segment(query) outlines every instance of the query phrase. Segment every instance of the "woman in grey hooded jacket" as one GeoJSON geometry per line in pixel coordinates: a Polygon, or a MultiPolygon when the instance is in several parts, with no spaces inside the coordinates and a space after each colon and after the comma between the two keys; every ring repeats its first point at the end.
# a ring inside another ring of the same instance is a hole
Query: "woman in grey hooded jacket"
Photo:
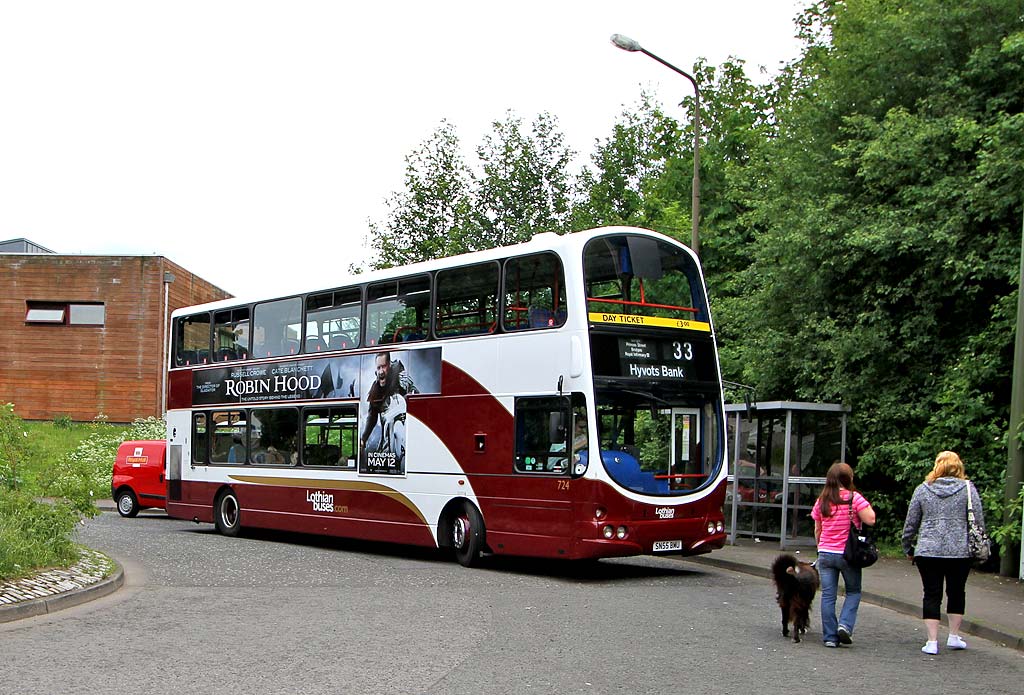
{"type": "Polygon", "coordinates": [[[917,566],[923,585],[923,617],[928,641],[921,650],[928,654],[937,654],[941,603],[944,581],[947,600],[946,608],[949,624],[948,649],[965,649],[967,645],[959,634],[965,607],[966,596],[965,589],[972,562],[968,544],[967,501],[969,494],[976,520],[984,527],[981,501],[977,491],[966,477],[963,463],[955,452],[943,451],[938,454],[932,470],[915,490],[908,511],[902,536],[903,551],[917,566]]]}

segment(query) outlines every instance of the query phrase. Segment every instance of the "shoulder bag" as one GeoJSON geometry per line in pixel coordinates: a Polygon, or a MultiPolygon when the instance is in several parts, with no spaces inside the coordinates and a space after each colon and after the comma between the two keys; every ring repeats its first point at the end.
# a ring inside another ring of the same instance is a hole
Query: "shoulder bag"
{"type": "Polygon", "coordinates": [[[865,523],[859,530],[855,524],[853,516],[854,495],[852,495],[849,502],[849,516],[850,526],[843,556],[849,566],[855,568],[865,568],[874,564],[878,558],[878,551],[869,528],[865,523]]]}
{"type": "Polygon", "coordinates": [[[968,542],[968,548],[971,556],[977,563],[983,563],[989,559],[991,551],[989,538],[985,529],[976,519],[974,513],[972,503],[972,484],[968,481],[966,490],[967,500],[968,542]]]}

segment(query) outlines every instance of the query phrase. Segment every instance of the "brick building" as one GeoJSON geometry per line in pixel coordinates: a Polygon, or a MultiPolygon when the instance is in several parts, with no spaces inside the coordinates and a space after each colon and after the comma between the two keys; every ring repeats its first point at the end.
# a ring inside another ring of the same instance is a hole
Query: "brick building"
{"type": "Polygon", "coordinates": [[[129,422],[136,418],[163,414],[168,316],[177,308],[230,297],[228,293],[161,256],[98,256],[57,254],[24,239],[0,241],[0,324],[4,337],[4,353],[0,360],[0,402],[14,402],[17,414],[27,420],[49,420],[65,414],[77,421],[89,421],[101,414],[113,422],[129,422]]]}

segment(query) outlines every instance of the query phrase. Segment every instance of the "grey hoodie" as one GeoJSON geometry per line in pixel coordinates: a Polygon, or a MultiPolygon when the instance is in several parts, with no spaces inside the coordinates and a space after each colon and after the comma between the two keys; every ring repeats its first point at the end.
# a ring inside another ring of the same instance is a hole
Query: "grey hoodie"
{"type": "Polygon", "coordinates": [[[970,493],[975,518],[984,528],[984,521],[981,501],[977,491],[969,481],[952,477],[942,477],[930,483],[923,483],[916,488],[910,503],[902,536],[903,553],[922,557],[969,558],[967,523],[967,489],[970,493]],[[916,549],[913,542],[915,535],[917,539],[916,549]]]}

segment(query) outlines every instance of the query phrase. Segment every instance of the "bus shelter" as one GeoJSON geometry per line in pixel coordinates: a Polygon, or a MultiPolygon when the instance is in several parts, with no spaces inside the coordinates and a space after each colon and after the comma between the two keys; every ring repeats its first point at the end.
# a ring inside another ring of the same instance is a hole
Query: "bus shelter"
{"type": "Polygon", "coordinates": [[[827,470],[834,462],[847,459],[846,430],[848,407],[835,404],[775,401],[749,404],[726,404],[731,472],[724,511],[730,530],[730,543],[741,537],[750,537],[760,540],[777,540],[781,548],[815,545],[814,526],[810,513],[824,484],[827,470]]]}

